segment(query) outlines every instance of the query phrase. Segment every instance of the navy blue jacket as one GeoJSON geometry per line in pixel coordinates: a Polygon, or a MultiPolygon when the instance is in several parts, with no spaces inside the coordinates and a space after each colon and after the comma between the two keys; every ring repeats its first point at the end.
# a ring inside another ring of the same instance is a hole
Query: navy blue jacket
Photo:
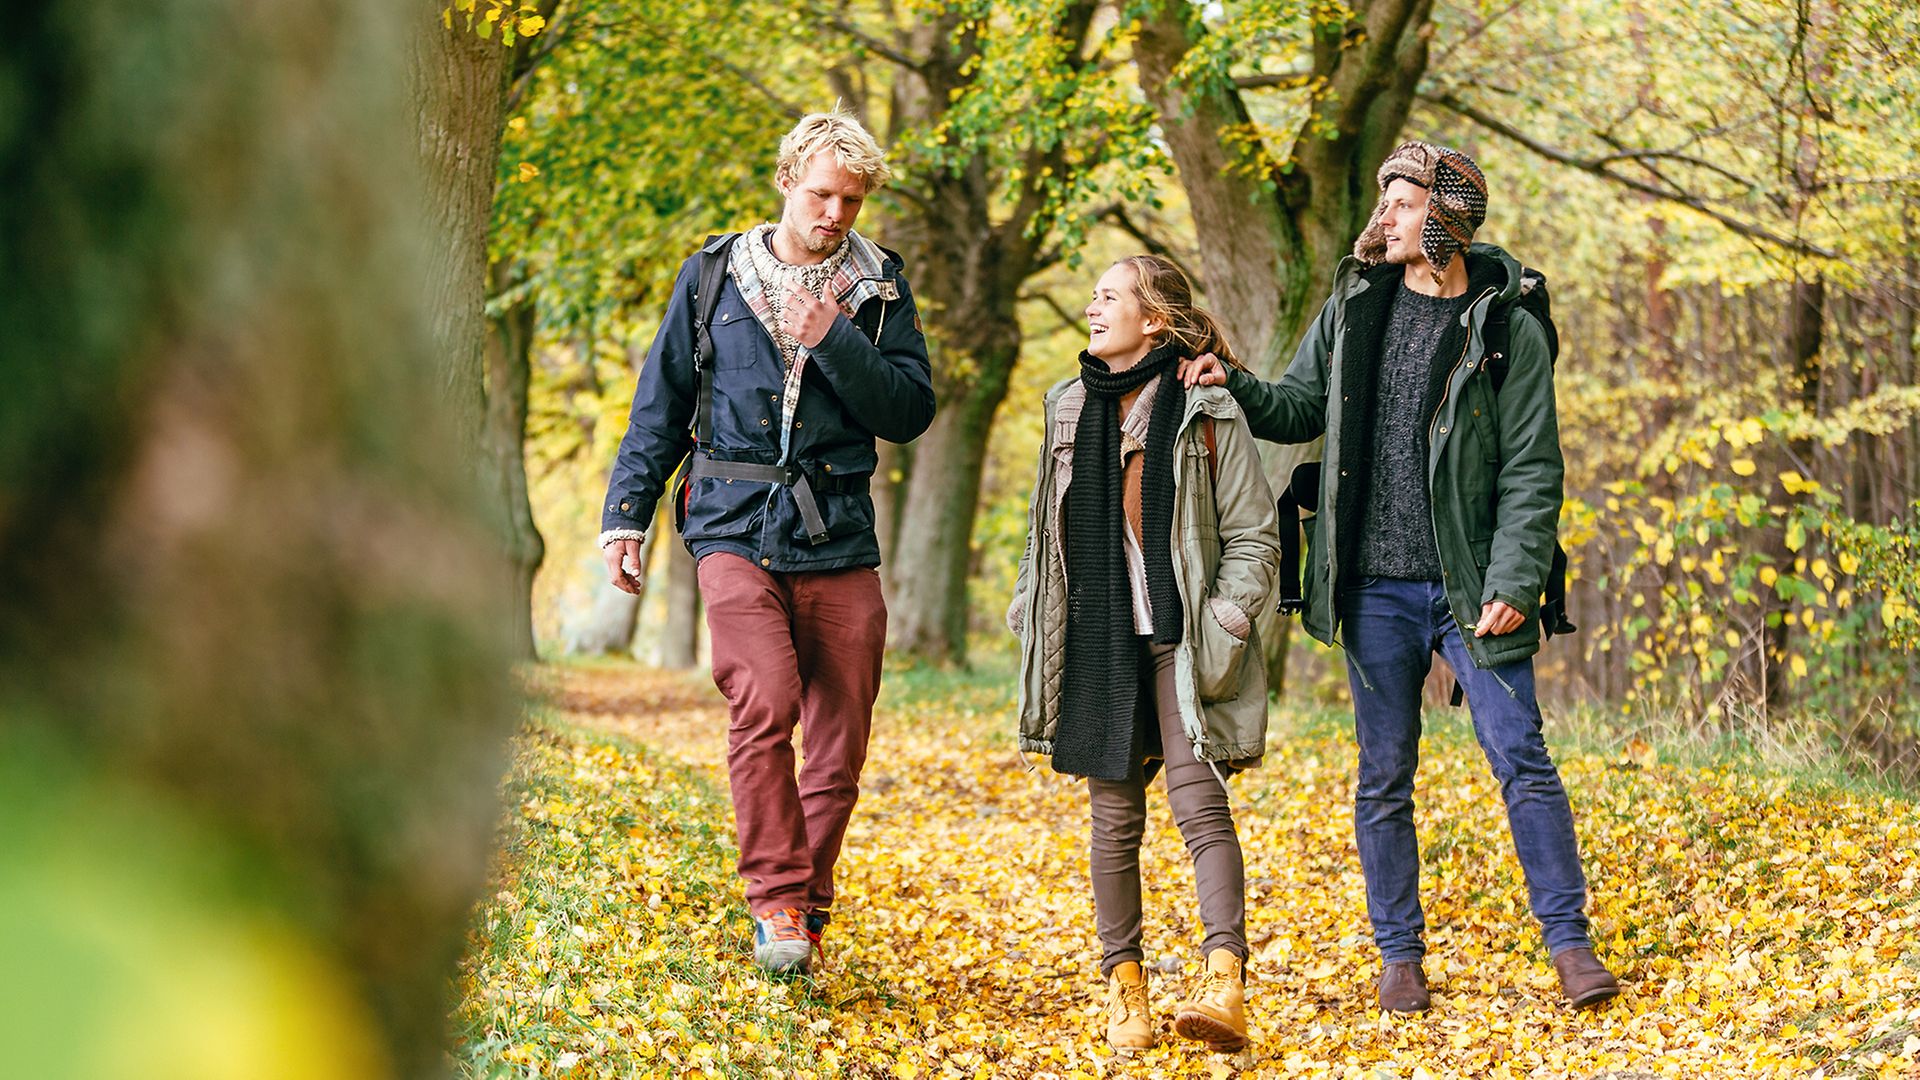
{"type": "MultiPolygon", "coordinates": [[[[820,570],[879,565],[869,481],[876,465],[875,437],[906,443],[925,431],[935,414],[930,365],[917,311],[899,263],[889,256],[884,268],[896,285],[899,299],[870,298],[852,320],[841,313],[806,365],[792,433],[793,461],[815,478],[835,477],[840,491],[820,491],[816,496],[830,539],[811,544],[788,486],[702,477],[675,491],[681,536],[696,559],[721,551],[736,553],[774,571],[820,570]]],[[[778,347],[727,275],[712,321],[713,443],[696,447],[691,429],[695,404],[693,298],[700,260],[698,253],[682,264],[662,322],[639,376],[627,431],[616,454],[601,528],[649,530],[658,499],[688,453],[710,454],[722,460],[778,464],[784,371],[778,347]]]]}

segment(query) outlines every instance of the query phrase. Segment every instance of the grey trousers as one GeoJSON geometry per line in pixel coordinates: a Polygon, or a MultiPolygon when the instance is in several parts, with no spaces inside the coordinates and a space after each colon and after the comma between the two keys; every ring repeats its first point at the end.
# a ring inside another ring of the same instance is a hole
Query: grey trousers
{"type": "MultiPolygon", "coordinates": [[[[1197,760],[1180,718],[1176,694],[1174,660],[1177,646],[1142,644],[1150,658],[1150,673],[1169,805],[1193,863],[1201,919],[1206,932],[1201,955],[1224,947],[1244,960],[1248,953],[1245,935],[1244,871],[1242,854],[1221,772],[1197,760]]],[[[1103,950],[1102,977],[1120,963],[1142,961],[1142,908],[1139,851],[1145,830],[1148,777],[1143,762],[1126,781],[1088,779],[1091,814],[1090,866],[1098,936],[1103,950]]]]}

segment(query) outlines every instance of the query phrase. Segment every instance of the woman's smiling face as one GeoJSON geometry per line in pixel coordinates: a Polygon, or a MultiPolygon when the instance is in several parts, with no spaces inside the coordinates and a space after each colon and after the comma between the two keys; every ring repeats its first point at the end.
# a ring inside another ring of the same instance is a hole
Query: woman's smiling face
{"type": "Polygon", "coordinates": [[[1159,320],[1144,315],[1136,290],[1135,272],[1125,265],[1117,264],[1108,269],[1096,283],[1091,300],[1084,311],[1090,327],[1087,352],[1107,363],[1115,371],[1132,366],[1145,356],[1153,346],[1152,336],[1164,329],[1159,320]]]}

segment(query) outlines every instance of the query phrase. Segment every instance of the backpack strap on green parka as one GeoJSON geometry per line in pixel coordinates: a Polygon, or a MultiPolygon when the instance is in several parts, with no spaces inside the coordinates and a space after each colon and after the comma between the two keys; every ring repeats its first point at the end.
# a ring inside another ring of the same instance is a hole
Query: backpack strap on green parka
{"type": "MultiPolygon", "coordinates": [[[[1486,352],[1486,371],[1497,399],[1510,369],[1511,319],[1515,309],[1526,311],[1541,328],[1545,337],[1550,367],[1557,363],[1559,339],[1551,314],[1551,300],[1544,275],[1533,268],[1523,268],[1519,294],[1514,300],[1493,306],[1482,331],[1486,352]]],[[[1545,595],[1541,609],[1541,624],[1546,637],[1577,632],[1577,626],[1568,619],[1566,578],[1569,557],[1556,535],[1552,559],[1544,587],[1545,595]]]]}

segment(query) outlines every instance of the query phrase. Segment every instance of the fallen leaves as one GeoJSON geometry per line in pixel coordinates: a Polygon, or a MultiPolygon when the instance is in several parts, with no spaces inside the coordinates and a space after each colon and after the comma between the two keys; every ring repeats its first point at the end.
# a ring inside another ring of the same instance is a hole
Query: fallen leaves
{"type": "Polygon", "coordinates": [[[1370,1007],[1375,959],[1351,834],[1351,750],[1342,718],[1278,716],[1265,767],[1233,780],[1236,818],[1246,852],[1252,1049],[1226,1058],[1172,1036],[1171,1012],[1198,968],[1200,929],[1185,853],[1158,789],[1149,799],[1145,943],[1162,1046],[1120,1062],[1104,1046],[1086,855],[1085,790],[1014,754],[1007,686],[917,674],[888,689],[839,875],[840,895],[816,980],[781,984],[752,970],[724,790],[724,705],[698,678],[603,667],[555,671],[561,715],[525,736],[512,787],[518,809],[496,896],[479,910],[462,988],[463,1066],[471,1075],[885,1077],[1328,1076],[1365,1080],[1472,1077],[1580,1080],[1613,1074],[1712,1077],[1915,1077],[1920,1065],[1920,826],[1911,803],[1801,787],[1741,770],[1663,766],[1651,747],[1628,747],[1629,771],[1601,758],[1569,756],[1562,762],[1586,856],[1596,943],[1629,986],[1622,1000],[1591,1014],[1565,1010],[1530,916],[1496,787],[1459,716],[1437,717],[1423,750],[1419,813],[1433,1011],[1422,1017],[1383,1017],[1370,1007]]]}

